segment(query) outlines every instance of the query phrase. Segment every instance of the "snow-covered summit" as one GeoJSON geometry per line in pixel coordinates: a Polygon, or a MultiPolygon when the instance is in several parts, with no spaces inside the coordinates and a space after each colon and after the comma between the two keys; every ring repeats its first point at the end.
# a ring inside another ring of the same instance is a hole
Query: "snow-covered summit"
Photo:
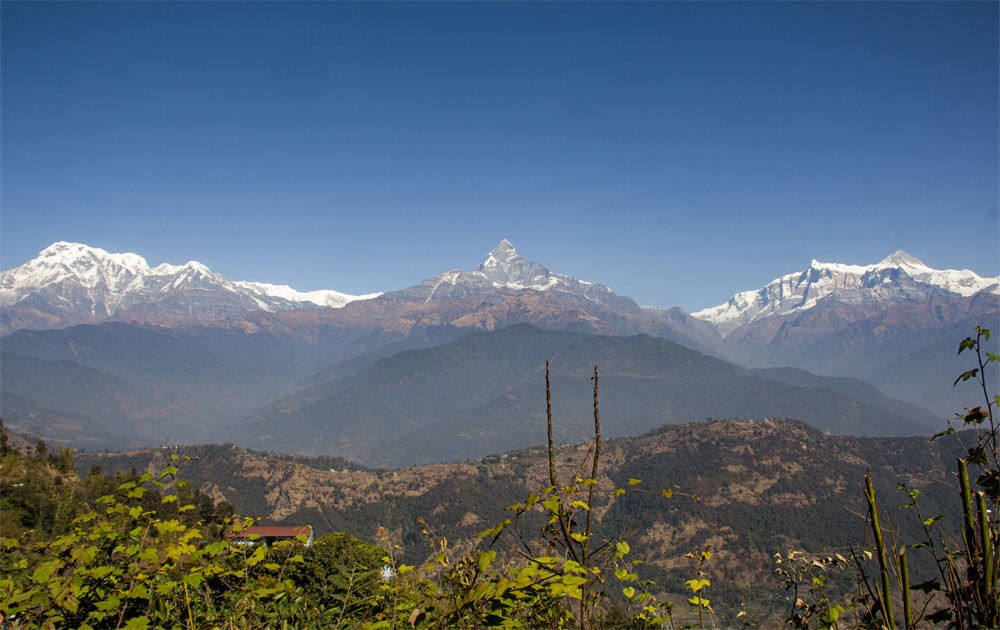
{"type": "Polygon", "coordinates": [[[233,283],[256,294],[282,299],[295,303],[308,303],[331,308],[339,308],[353,301],[371,299],[378,296],[382,293],[375,293],[359,295],[351,295],[332,290],[318,290],[305,292],[296,290],[287,285],[282,285],[245,281],[238,281],[233,283]]]}
{"type": "Polygon", "coordinates": [[[357,296],[331,291],[299,292],[285,285],[231,281],[196,260],[180,265],[164,263],[151,267],[143,257],[133,253],[113,253],[83,244],[59,241],[43,249],[36,258],[16,268],[0,272],[0,304],[5,310],[4,329],[17,317],[11,315],[12,308],[35,317],[41,326],[97,322],[106,319],[167,319],[190,318],[217,319],[254,310],[274,311],[317,307],[339,307],[352,301],[373,297],[378,294],[357,296]]]}
{"type": "Polygon", "coordinates": [[[410,298],[430,302],[460,299],[475,295],[485,295],[501,289],[520,290],[551,291],[571,295],[604,304],[612,304],[631,309],[637,308],[631,299],[617,295],[609,288],[600,284],[577,279],[570,276],[552,272],[546,267],[522,257],[508,240],[502,239],[496,247],[488,253],[474,271],[451,270],[401,292],[410,298]]]}
{"type": "Polygon", "coordinates": [[[903,250],[898,250],[879,262],[868,265],[857,265],[823,262],[813,259],[807,269],[776,278],[760,289],[737,293],[723,304],[692,313],[694,317],[710,322],[724,335],[740,326],[762,318],[788,314],[813,308],[819,301],[829,297],[845,302],[856,303],[875,300],[890,302],[925,296],[934,291],[945,291],[967,297],[982,291],[1000,294],[1000,277],[982,277],[970,270],[938,270],[930,267],[914,256],[903,250]]]}
{"type": "Polygon", "coordinates": [[[562,276],[551,274],[548,269],[541,265],[530,261],[520,256],[512,244],[504,238],[484,259],[474,273],[480,274],[492,282],[495,287],[502,288],[522,289],[527,288],[542,290],[553,287],[560,279],[569,280],[569,276],[562,276]]]}

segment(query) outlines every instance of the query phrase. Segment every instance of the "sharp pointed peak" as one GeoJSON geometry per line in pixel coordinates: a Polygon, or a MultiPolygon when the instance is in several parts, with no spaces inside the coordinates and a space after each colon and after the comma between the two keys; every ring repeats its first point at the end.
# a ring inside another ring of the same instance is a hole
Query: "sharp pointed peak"
{"type": "Polygon", "coordinates": [[[509,241],[504,238],[499,241],[497,246],[491,251],[496,252],[503,252],[507,251],[516,253],[516,249],[513,244],[509,241]]]}
{"type": "Polygon", "coordinates": [[[499,264],[508,264],[520,257],[513,244],[506,239],[501,239],[497,246],[485,256],[480,266],[480,269],[495,266],[499,264]]]}

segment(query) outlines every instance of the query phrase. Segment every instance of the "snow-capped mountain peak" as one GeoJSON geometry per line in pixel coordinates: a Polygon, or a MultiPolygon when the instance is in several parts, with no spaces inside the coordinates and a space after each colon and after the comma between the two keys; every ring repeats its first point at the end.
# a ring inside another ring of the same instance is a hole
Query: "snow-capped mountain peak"
{"type": "Polygon", "coordinates": [[[880,267],[910,267],[914,268],[931,269],[927,265],[917,258],[904,250],[901,249],[894,252],[877,264],[880,267]]]}
{"type": "Polygon", "coordinates": [[[552,287],[554,282],[558,282],[544,266],[530,261],[519,255],[513,245],[504,238],[484,259],[475,272],[490,280],[496,288],[503,287],[517,289],[529,288],[539,290],[544,290],[552,287]]]}
{"type": "Polygon", "coordinates": [[[506,239],[502,239],[497,245],[486,257],[480,267],[501,264],[511,261],[519,256],[515,248],[511,242],[506,239]]]}
{"type": "Polygon", "coordinates": [[[379,294],[355,296],[333,291],[300,292],[284,285],[230,281],[198,261],[189,261],[182,265],[163,263],[151,268],[144,258],[134,253],[113,253],[83,244],[59,241],[43,249],[36,258],[17,268],[0,272],[0,304],[4,309],[3,329],[36,324],[46,326],[97,322],[107,319],[137,319],[150,320],[192,318],[217,319],[256,310],[276,311],[320,306],[339,307],[358,299],[366,299],[379,294]]]}
{"type": "Polygon", "coordinates": [[[623,308],[632,309],[638,308],[631,299],[617,295],[604,285],[576,279],[570,276],[552,272],[547,268],[520,255],[510,241],[502,239],[495,248],[488,253],[474,271],[451,270],[400,292],[409,298],[429,302],[461,299],[471,296],[481,296],[503,289],[516,290],[553,291],[604,304],[615,304],[623,308]]]}
{"type": "Polygon", "coordinates": [[[762,318],[785,315],[814,308],[820,300],[830,298],[849,303],[872,301],[893,302],[926,296],[935,291],[944,291],[968,297],[984,290],[1000,295],[1000,277],[982,277],[970,270],[939,270],[931,268],[914,256],[903,250],[898,250],[878,263],[863,265],[821,262],[813,259],[807,269],[776,278],[760,289],[737,293],[725,303],[695,312],[692,316],[710,322],[724,335],[745,324],[762,318]]]}
{"type": "Polygon", "coordinates": [[[282,299],[295,303],[311,303],[322,307],[339,308],[353,301],[371,299],[382,294],[375,293],[360,295],[351,295],[332,290],[298,291],[287,285],[279,285],[267,283],[243,281],[236,281],[236,285],[247,289],[255,293],[282,299]]]}

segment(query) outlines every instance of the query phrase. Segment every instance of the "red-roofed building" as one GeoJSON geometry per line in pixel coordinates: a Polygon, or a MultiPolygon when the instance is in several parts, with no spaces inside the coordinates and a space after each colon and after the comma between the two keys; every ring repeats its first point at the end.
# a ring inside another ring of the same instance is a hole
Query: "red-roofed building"
{"type": "Polygon", "coordinates": [[[301,526],[269,526],[253,525],[243,530],[234,537],[234,542],[241,544],[255,544],[259,542],[269,545],[284,540],[295,540],[300,536],[306,536],[305,546],[311,546],[313,542],[313,529],[311,525],[301,526]]]}

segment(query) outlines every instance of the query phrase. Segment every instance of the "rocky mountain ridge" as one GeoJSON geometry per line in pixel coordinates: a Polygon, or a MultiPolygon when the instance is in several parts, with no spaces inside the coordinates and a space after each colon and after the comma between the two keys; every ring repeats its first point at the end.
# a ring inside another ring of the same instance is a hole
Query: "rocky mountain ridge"
{"type": "MultiPolygon", "coordinates": [[[[77,243],[57,242],[20,267],[0,273],[0,332],[5,334],[20,328],[42,329],[113,320],[149,322],[193,320],[219,320],[256,311],[277,312],[296,310],[340,308],[349,303],[377,297],[384,294],[350,295],[330,290],[302,292],[285,285],[229,280],[194,260],[182,265],[161,264],[153,267],[135,253],[112,253],[77,243]]],[[[1000,278],[984,278],[969,270],[935,270],[901,249],[876,264],[858,265],[812,261],[807,269],[778,277],[760,289],[738,292],[725,303],[687,315],[681,309],[639,308],[634,301],[601,284],[550,271],[547,267],[522,257],[510,242],[503,238],[473,271],[454,269],[407,288],[386,293],[384,304],[442,304],[483,298],[500,292],[537,291],[578,298],[633,318],[641,309],[656,318],[676,324],[687,318],[686,328],[694,330],[692,320],[707,323],[721,339],[753,323],[805,313],[828,301],[871,308],[940,295],[968,298],[982,292],[1000,296],[1000,278]]],[[[699,331],[700,343],[706,343],[707,335],[699,331]]]]}
{"type": "MultiPolygon", "coordinates": [[[[553,272],[520,256],[508,241],[503,241],[472,271],[453,270],[409,288],[329,309],[307,301],[285,310],[222,304],[251,310],[225,316],[224,308],[214,315],[192,278],[210,278],[212,272],[198,263],[150,268],[139,256],[107,254],[104,267],[82,254],[74,275],[64,267],[80,247],[67,244],[51,254],[62,263],[39,268],[36,281],[72,275],[127,297],[133,285],[152,286],[151,277],[175,274],[180,293],[165,287],[161,302],[130,304],[113,315],[134,320],[65,327],[67,317],[55,288],[1,309],[5,326],[33,318],[43,330],[20,330],[3,336],[3,351],[48,362],[70,362],[97,373],[36,363],[8,356],[0,389],[5,419],[26,428],[105,426],[102,435],[113,440],[117,435],[103,423],[114,418],[118,427],[141,429],[150,444],[169,438],[198,441],[301,389],[353,376],[379,360],[404,352],[441,346],[475,331],[495,331],[523,323],[545,330],[628,337],[642,334],[667,340],[746,368],[796,367],[824,376],[864,378],[888,396],[926,407],[939,418],[949,417],[963,402],[950,383],[964,369],[955,352],[958,342],[978,325],[1000,331],[1000,297],[989,286],[967,296],[981,284],[969,275],[935,272],[901,252],[886,259],[876,274],[867,272],[869,286],[838,288],[809,307],[762,315],[722,336],[713,323],[678,309],[641,308],[606,287],[553,272]],[[51,382],[58,375],[61,390],[27,387],[32,379],[51,382]],[[93,392],[106,390],[114,404],[102,410],[93,392]],[[172,319],[162,321],[161,305],[172,319]],[[100,388],[82,386],[100,379],[100,388]],[[920,279],[956,288],[952,291],[920,279]]],[[[826,264],[826,279],[808,286],[806,298],[813,299],[844,265],[826,264]]],[[[94,301],[78,281],[79,302],[87,307],[81,317],[93,317],[94,301]]],[[[751,409],[730,407],[712,412],[751,415],[751,409]]]]}
{"type": "Polygon", "coordinates": [[[579,298],[604,306],[628,312],[637,312],[640,308],[629,298],[615,294],[610,288],[601,284],[577,279],[571,276],[553,272],[544,266],[521,256],[509,241],[503,238],[473,271],[450,270],[424,281],[420,284],[386,294],[388,298],[425,303],[438,303],[484,297],[500,291],[534,291],[559,294],[579,298]]]}
{"type": "Polygon", "coordinates": [[[339,308],[352,301],[374,297],[378,294],[356,296],[329,290],[301,292],[284,285],[229,280],[195,260],[181,265],[161,264],[151,268],[144,258],[132,253],[113,253],[79,243],[57,242],[42,250],[36,258],[14,269],[0,272],[0,306],[3,310],[0,329],[4,333],[21,328],[58,328],[79,324],[111,320],[128,321],[162,321],[192,319],[219,319],[256,310],[277,311],[307,308],[339,308]]]}
{"type": "Polygon", "coordinates": [[[743,326],[762,319],[799,314],[814,308],[823,300],[852,304],[886,304],[925,299],[945,292],[968,298],[983,291],[1000,296],[1000,277],[982,277],[970,270],[935,270],[903,250],[898,250],[881,261],[870,265],[855,265],[821,262],[814,259],[805,270],[784,275],[771,281],[762,288],[736,293],[725,303],[695,312],[691,316],[710,322],[724,337],[743,326]]]}

